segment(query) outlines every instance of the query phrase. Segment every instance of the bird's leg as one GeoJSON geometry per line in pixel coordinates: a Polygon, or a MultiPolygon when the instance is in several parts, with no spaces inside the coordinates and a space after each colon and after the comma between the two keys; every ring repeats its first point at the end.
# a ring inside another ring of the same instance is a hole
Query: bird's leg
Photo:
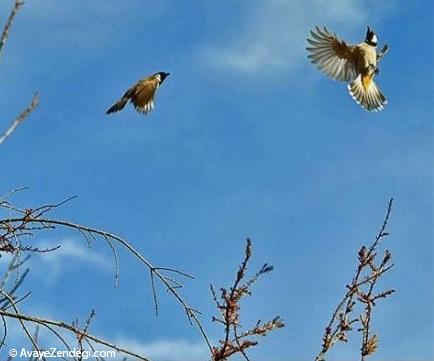
{"type": "Polygon", "coordinates": [[[377,52],[377,61],[378,61],[382,58],[388,53],[389,49],[388,45],[386,43],[378,54],[377,52]]]}
{"type": "Polygon", "coordinates": [[[366,69],[366,71],[371,77],[374,74],[378,74],[379,72],[378,68],[374,65],[373,64],[369,64],[366,69]]]}

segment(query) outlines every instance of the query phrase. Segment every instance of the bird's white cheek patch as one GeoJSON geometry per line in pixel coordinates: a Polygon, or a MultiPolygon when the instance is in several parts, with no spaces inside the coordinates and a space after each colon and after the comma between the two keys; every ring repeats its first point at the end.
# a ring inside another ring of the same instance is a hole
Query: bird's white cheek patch
{"type": "Polygon", "coordinates": [[[374,34],[372,38],[372,42],[375,43],[379,42],[377,40],[377,36],[374,34]]]}

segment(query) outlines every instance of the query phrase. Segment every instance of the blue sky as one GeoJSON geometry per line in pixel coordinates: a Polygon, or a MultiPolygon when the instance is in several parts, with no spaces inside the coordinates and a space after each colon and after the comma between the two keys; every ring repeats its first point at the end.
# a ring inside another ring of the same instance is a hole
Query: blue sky
{"type": "MultiPolygon", "coordinates": [[[[248,236],[253,240],[254,256],[251,269],[269,261],[276,270],[256,285],[242,312],[245,325],[281,315],[288,326],[263,339],[260,347],[250,353],[254,359],[313,359],[320,347],[323,329],[354,271],[358,248],[372,239],[382,221],[389,197],[396,198],[386,246],[392,253],[396,266],[383,280],[382,286],[396,288],[396,294],[377,305],[373,324],[380,338],[377,360],[423,360],[433,358],[433,250],[432,165],[433,63],[432,3],[428,1],[392,2],[328,0],[290,1],[141,1],[137,0],[56,2],[28,0],[18,15],[0,61],[0,124],[3,129],[29,101],[36,89],[41,93],[41,105],[1,148],[1,194],[19,186],[32,187],[14,200],[25,207],[58,201],[75,194],[80,198],[56,211],[54,216],[112,231],[127,239],[155,264],[180,268],[196,276],[184,289],[184,297],[204,313],[203,320],[211,338],[218,339],[221,330],[209,321],[214,312],[208,284],[227,285],[232,281],[248,236]],[[376,30],[380,44],[387,42],[392,50],[382,62],[377,82],[390,102],[382,114],[367,114],[352,101],[344,84],[330,81],[307,61],[305,47],[310,28],[324,24],[350,42],[362,41],[368,24],[376,30]],[[171,72],[156,98],[156,110],[145,118],[129,107],[114,116],[105,116],[105,111],[135,80],[157,71],[171,72]]],[[[199,334],[189,326],[178,304],[160,291],[161,315],[155,319],[147,273],[127,253],[120,251],[121,285],[114,290],[110,250],[101,242],[89,250],[78,234],[61,232],[34,239],[37,244],[64,244],[59,254],[32,258],[32,275],[23,287],[34,291],[22,310],[58,319],[84,319],[93,307],[98,315],[90,331],[163,360],[203,359],[207,355],[199,334]]],[[[337,360],[357,358],[359,346],[356,333],[347,345],[339,346],[329,355],[337,360]]],[[[0,20],[5,21],[12,4],[1,2],[0,20]]]]}

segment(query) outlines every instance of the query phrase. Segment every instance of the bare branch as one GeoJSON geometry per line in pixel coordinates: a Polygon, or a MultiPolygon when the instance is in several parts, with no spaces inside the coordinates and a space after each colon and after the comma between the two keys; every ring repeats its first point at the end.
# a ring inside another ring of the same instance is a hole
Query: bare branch
{"type": "Polygon", "coordinates": [[[8,39],[10,30],[15,17],[18,11],[24,3],[25,2],[23,2],[19,0],[15,0],[15,2],[7,21],[0,38],[0,56],[7,39],[8,39]]]}
{"type": "Polygon", "coordinates": [[[26,120],[26,118],[31,114],[29,113],[33,112],[38,105],[39,103],[39,97],[38,93],[35,93],[29,106],[18,115],[11,125],[0,138],[0,145],[2,145],[7,138],[13,133],[20,124],[21,123],[26,120]]]}
{"type": "Polygon", "coordinates": [[[199,312],[187,304],[178,289],[183,286],[179,281],[173,278],[173,275],[178,275],[189,278],[193,278],[189,274],[172,268],[155,266],[128,242],[124,239],[111,233],[67,221],[51,219],[46,216],[46,213],[51,211],[64,204],[71,199],[59,203],[34,208],[21,208],[13,206],[12,204],[5,200],[0,204],[0,210],[2,207],[13,213],[6,218],[0,220],[0,251],[16,254],[23,252],[37,252],[46,251],[40,249],[34,245],[30,246],[22,244],[20,240],[23,236],[33,235],[33,232],[50,231],[59,228],[64,228],[78,231],[85,239],[89,243],[98,239],[102,239],[106,241],[114,255],[116,267],[116,276],[115,285],[118,281],[119,267],[115,244],[122,246],[150,271],[151,279],[151,285],[155,303],[156,311],[158,310],[158,303],[156,293],[156,285],[154,281],[159,281],[162,286],[177,300],[184,310],[191,324],[195,324],[203,337],[211,351],[211,344],[203,328],[199,319],[199,312]]]}
{"type": "Polygon", "coordinates": [[[240,324],[239,320],[240,302],[243,297],[251,294],[250,287],[257,281],[258,277],[271,271],[273,267],[266,264],[251,278],[243,283],[247,270],[247,266],[252,254],[252,247],[251,242],[248,238],[245,253],[245,257],[238,270],[236,276],[234,283],[229,289],[221,288],[220,302],[212,285],[210,286],[213,299],[220,314],[221,318],[213,317],[212,321],[217,322],[224,326],[224,336],[220,343],[220,347],[214,346],[211,353],[212,361],[224,361],[236,354],[241,354],[246,361],[250,361],[246,352],[248,348],[256,346],[259,343],[248,338],[258,336],[265,336],[272,330],[284,327],[283,322],[279,316],[264,324],[259,321],[254,327],[243,333],[239,333],[240,324]]]}
{"type": "Polygon", "coordinates": [[[323,337],[322,348],[316,357],[314,361],[323,361],[327,352],[338,342],[348,342],[347,333],[353,329],[353,324],[360,323],[361,325],[358,331],[362,333],[361,361],[364,361],[366,357],[373,354],[377,350],[378,339],[378,335],[371,335],[370,324],[373,308],[377,299],[384,298],[394,293],[394,290],[388,290],[375,294],[373,292],[379,278],[392,268],[394,264],[390,264],[391,254],[387,249],[381,262],[376,265],[377,248],[381,240],[390,234],[386,230],[392,209],[393,199],[390,199],[384,220],[377,234],[369,247],[362,246],[358,253],[358,265],[354,276],[350,285],[346,285],[347,291],[343,298],[335,309],[329,322],[325,329],[323,337]],[[357,305],[360,305],[362,309],[361,314],[357,317],[351,317],[357,305]]]}
{"type": "Polygon", "coordinates": [[[19,320],[19,322],[23,323],[26,321],[45,327],[54,327],[72,332],[79,337],[86,339],[95,343],[106,346],[112,349],[125,354],[136,358],[143,361],[149,361],[149,359],[109,342],[94,336],[88,333],[83,329],[82,331],[74,325],[65,323],[61,321],[50,320],[43,318],[26,315],[18,312],[13,313],[1,310],[0,311],[0,315],[7,318],[11,318],[19,320]]]}

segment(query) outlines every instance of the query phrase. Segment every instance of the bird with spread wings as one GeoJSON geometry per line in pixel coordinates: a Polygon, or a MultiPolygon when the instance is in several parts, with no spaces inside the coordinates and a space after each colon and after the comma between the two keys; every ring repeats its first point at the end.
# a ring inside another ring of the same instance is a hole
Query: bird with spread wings
{"type": "Polygon", "coordinates": [[[382,111],[387,103],[387,100],[373,79],[379,73],[378,66],[379,60],[388,52],[388,47],[386,44],[379,53],[377,50],[377,35],[368,27],[364,42],[357,45],[353,45],[347,44],[345,40],[341,39],[335,34],[330,32],[324,26],[323,30],[318,27],[310,33],[312,37],[307,39],[310,46],[305,49],[311,53],[308,57],[316,67],[334,80],[344,81],[348,83],[348,90],[353,99],[366,110],[371,111],[382,111]]]}

